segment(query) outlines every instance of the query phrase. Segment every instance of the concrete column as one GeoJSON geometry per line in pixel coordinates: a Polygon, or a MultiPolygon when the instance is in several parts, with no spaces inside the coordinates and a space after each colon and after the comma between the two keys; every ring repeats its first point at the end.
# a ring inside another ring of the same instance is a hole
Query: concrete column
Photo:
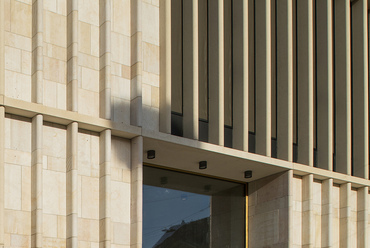
{"type": "Polygon", "coordinates": [[[130,113],[131,125],[142,126],[142,58],[142,0],[131,0],[131,92],[130,113]]]}
{"type": "Polygon", "coordinates": [[[42,104],[43,102],[43,42],[43,26],[44,28],[43,19],[43,0],[35,0],[32,4],[32,13],[33,11],[32,17],[33,21],[32,28],[32,95],[32,102],[42,104]]]}
{"type": "Polygon", "coordinates": [[[131,140],[131,248],[135,247],[138,248],[142,247],[142,211],[143,207],[142,196],[143,174],[143,138],[140,136],[131,140]]]}
{"type": "Polygon", "coordinates": [[[315,243],[315,224],[313,206],[313,176],[314,175],[310,174],[303,177],[302,186],[302,245],[305,247],[309,248],[314,247],[315,243]]]}
{"type": "Polygon", "coordinates": [[[357,195],[357,245],[359,248],[363,248],[368,247],[369,243],[369,238],[368,234],[369,230],[369,199],[368,201],[369,193],[369,188],[367,187],[363,187],[359,189],[358,188],[357,195]]]}
{"type": "Polygon", "coordinates": [[[322,230],[321,238],[321,242],[323,247],[327,247],[328,248],[333,247],[333,220],[334,216],[333,211],[333,179],[327,179],[323,181],[322,186],[322,213],[321,232],[322,230]]]}
{"type": "Polygon", "coordinates": [[[0,247],[4,247],[4,162],[5,136],[5,108],[2,106],[0,106],[0,247]]]}
{"type": "Polygon", "coordinates": [[[313,109],[313,82],[314,78],[313,67],[313,57],[314,53],[313,48],[313,0],[308,0],[306,1],[297,1],[297,50],[298,57],[297,64],[298,76],[297,81],[298,95],[297,93],[298,103],[298,162],[306,165],[313,166],[313,142],[314,138],[313,127],[314,120],[313,109]]]}
{"type": "Polygon", "coordinates": [[[99,59],[100,67],[100,93],[99,91],[100,103],[99,105],[100,109],[100,118],[111,119],[111,56],[111,0],[99,0],[99,19],[100,17],[99,24],[100,25],[99,32],[100,42],[99,53],[100,61],[99,59]]]}
{"type": "Polygon", "coordinates": [[[277,23],[277,62],[277,120],[277,157],[289,161],[293,161],[293,21],[292,0],[280,0],[276,2],[277,14],[276,19],[277,23]]]}
{"type": "Polygon", "coordinates": [[[71,111],[78,112],[78,0],[67,0],[67,61],[67,109],[71,111]]]}
{"type": "Polygon", "coordinates": [[[67,128],[67,157],[66,180],[66,198],[67,196],[66,202],[67,204],[66,213],[67,216],[66,225],[67,234],[66,232],[67,243],[66,241],[67,248],[78,248],[78,142],[78,122],[74,122],[69,124],[67,128]]]}
{"type": "Polygon", "coordinates": [[[111,160],[111,130],[108,129],[100,133],[100,137],[99,141],[100,145],[100,164],[99,187],[99,214],[100,226],[99,232],[100,248],[110,248],[111,244],[111,168],[110,164],[111,160]]]}
{"type": "Polygon", "coordinates": [[[329,170],[333,170],[333,52],[333,26],[332,21],[333,17],[332,12],[333,7],[332,2],[334,0],[320,0],[322,1],[316,1],[316,64],[317,72],[316,70],[317,86],[316,90],[317,94],[317,155],[318,167],[329,170]]]}
{"type": "Polygon", "coordinates": [[[160,5],[159,9],[160,13],[160,97],[159,120],[159,126],[160,132],[171,133],[171,1],[164,0],[160,0],[160,5]]]}
{"type": "Polygon", "coordinates": [[[352,26],[352,67],[352,92],[353,96],[352,101],[352,135],[352,159],[353,175],[356,176],[368,179],[369,177],[369,141],[368,132],[369,126],[368,113],[369,109],[368,104],[368,35],[367,17],[368,15],[367,0],[359,0],[351,4],[352,18],[351,22],[352,26]]]}
{"type": "Polygon", "coordinates": [[[271,55],[271,0],[261,0],[259,1],[255,1],[255,41],[256,39],[255,48],[256,55],[255,56],[255,81],[256,79],[255,88],[256,105],[255,108],[255,121],[256,125],[255,129],[256,133],[256,153],[271,157],[271,55]]]}
{"type": "Polygon", "coordinates": [[[183,77],[183,136],[192,139],[198,139],[199,135],[199,98],[198,94],[199,88],[199,69],[198,62],[199,58],[198,23],[198,0],[193,0],[191,1],[183,1],[183,77]]]}
{"type": "Polygon", "coordinates": [[[249,113],[248,107],[249,95],[248,88],[250,71],[249,70],[249,31],[248,27],[249,23],[249,17],[248,13],[249,9],[248,2],[240,0],[233,0],[233,23],[232,21],[233,28],[233,73],[233,148],[248,151],[248,111],[249,113]]]}
{"type": "Polygon", "coordinates": [[[209,120],[209,142],[218,145],[224,145],[224,0],[215,0],[213,1],[208,1],[209,7],[209,33],[208,37],[209,47],[209,120]]]}
{"type": "Polygon", "coordinates": [[[39,248],[43,246],[43,115],[37,115],[32,118],[32,151],[31,158],[32,156],[31,173],[31,237],[31,246],[39,248]]]}
{"type": "Polygon", "coordinates": [[[339,239],[340,244],[339,248],[346,248],[351,247],[351,238],[350,231],[351,219],[350,221],[351,215],[350,199],[351,189],[351,183],[347,183],[340,185],[340,224],[339,233],[340,241],[339,239]]]}
{"type": "Polygon", "coordinates": [[[335,141],[336,171],[346,174],[351,174],[351,57],[350,14],[350,0],[339,1],[341,0],[335,0],[334,2],[335,8],[334,19],[335,25],[334,49],[335,57],[335,125],[335,141]]]}

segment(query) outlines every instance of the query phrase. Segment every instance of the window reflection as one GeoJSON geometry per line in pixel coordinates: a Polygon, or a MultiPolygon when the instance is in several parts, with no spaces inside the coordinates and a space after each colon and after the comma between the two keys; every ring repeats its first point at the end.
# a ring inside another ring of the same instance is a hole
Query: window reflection
{"type": "Polygon", "coordinates": [[[244,224],[245,212],[244,185],[209,178],[144,166],[143,205],[143,248],[196,247],[243,247],[244,243],[244,224]]]}

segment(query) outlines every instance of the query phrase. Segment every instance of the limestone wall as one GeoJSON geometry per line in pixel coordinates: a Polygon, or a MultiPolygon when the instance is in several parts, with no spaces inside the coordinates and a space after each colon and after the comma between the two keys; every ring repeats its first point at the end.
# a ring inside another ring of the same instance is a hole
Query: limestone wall
{"type": "MultiPolygon", "coordinates": [[[[5,122],[5,129],[4,190],[4,247],[31,247],[33,240],[32,235],[41,227],[42,247],[66,247],[69,239],[71,230],[77,230],[78,247],[99,248],[99,243],[106,230],[101,224],[102,216],[102,206],[107,204],[106,194],[103,192],[100,159],[102,138],[97,133],[80,129],[78,133],[77,174],[76,190],[77,198],[77,215],[76,222],[67,222],[69,208],[73,208],[67,183],[68,178],[67,169],[68,130],[65,126],[44,122],[42,129],[42,177],[36,178],[31,170],[35,169],[31,160],[37,159],[32,155],[32,144],[36,138],[32,130],[32,123],[30,119],[12,115],[6,115],[5,122]],[[35,222],[35,215],[33,215],[33,201],[42,200],[41,209],[41,223],[35,222]],[[31,189],[36,187],[39,183],[43,184],[40,195],[35,195],[31,189]]],[[[108,190],[109,194],[108,200],[110,223],[109,240],[112,247],[130,247],[131,243],[131,141],[126,139],[113,136],[111,140],[110,162],[111,175],[108,190]]]]}

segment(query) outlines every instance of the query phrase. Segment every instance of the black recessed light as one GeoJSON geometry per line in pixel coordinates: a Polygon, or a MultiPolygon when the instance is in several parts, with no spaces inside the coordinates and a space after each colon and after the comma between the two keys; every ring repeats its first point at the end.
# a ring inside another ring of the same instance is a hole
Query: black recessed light
{"type": "Polygon", "coordinates": [[[199,164],[199,169],[206,169],[207,167],[207,161],[200,161],[199,164]]]}
{"type": "Polygon", "coordinates": [[[154,159],[155,157],[155,150],[148,150],[147,153],[147,159],[154,159]]]}
{"type": "Polygon", "coordinates": [[[244,177],[247,178],[252,178],[252,171],[250,170],[244,172],[244,177]]]}

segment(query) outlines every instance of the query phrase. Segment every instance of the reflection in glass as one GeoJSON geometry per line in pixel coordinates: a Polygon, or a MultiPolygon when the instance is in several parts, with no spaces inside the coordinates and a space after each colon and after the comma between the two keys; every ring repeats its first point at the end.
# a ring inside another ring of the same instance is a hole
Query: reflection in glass
{"type": "Polygon", "coordinates": [[[244,228],[245,208],[244,185],[198,176],[150,167],[144,166],[143,207],[143,248],[170,248],[175,247],[179,248],[194,247],[204,248],[213,247],[244,247],[244,228]]]}

